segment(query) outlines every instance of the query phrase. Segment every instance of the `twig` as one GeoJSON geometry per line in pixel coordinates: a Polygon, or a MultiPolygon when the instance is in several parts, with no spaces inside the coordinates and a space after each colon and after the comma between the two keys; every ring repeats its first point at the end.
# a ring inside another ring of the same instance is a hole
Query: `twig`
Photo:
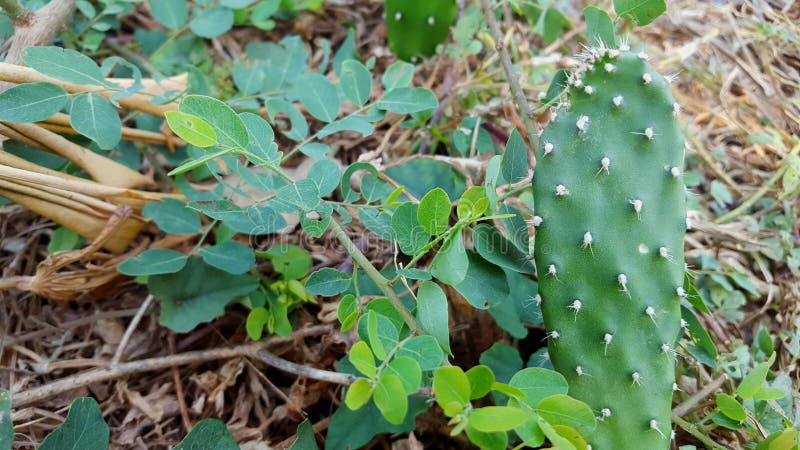
{"type": "Polygon", "coordinates": [[[49,44],[71,19],[76,6],[76,0],[54,0],[41,8],[34,13],[26,12],[27,10],[21,7],[16,0],[3,0],[1,5],[7,12],[9,7],[18,14],[17,19],[12,18],[14,25],[14,33],[12,37],[12,42],[7,55],[5,61],[12,64],[19,64],[22,60],[22,54],[26,48],[36,46],[49,44]]]}
{"type": "Polygon", "coordinates": [[[134,316],[124,334],[112,359],[111,363],[112,367],[118,364],[129,341],[132,335],[145,313],[149,308],[153,300],[153,295],[150,293],[140,307],[136,315],[134,316]]]}
{"type": "Polygon", "coordinates": [[[482,0],[481,2],[488,24],[491,29],[496,51],[498,51],[504,70],[506,73],[511,90],[524,124],[528,142],[532,149],[538,147],[538,136],[537,129],[532,119],[535,117],[534,111],[521,87],[519,79],[519,73],[513,65],[507,49],[503,43],[503,35],[494,14],[494,9],[491,4],[491,0],[482,0]]]}
{"type": "Polygon", "coordinates": [[[359,266],[361,266],[367,274],[376,284],[398,312],[414,334],[427,334],[407,308],[397,294],[391,287],[389,282],[362,253],[347,235],[336,220],[331,220],[330,227],[332,232],[359,266]]]}
{"type": "Polygon", "coordinates": [[[725,450],[725,448],[717,444],[707,436],[698,430],[696,426],[686,421],[677,415],[673,414],[672,419],[674,423],[675,423],[684,430],[703,443],[708,449],[715,450],[725,450]]]}
{"type": "MultiPolygon", "coordinates": [[[[189,417],[188,410],[185,399],[183,388],[181,383],[179,370],[174,365],[171,369],[180,411],[183,424],[187,433],[190,432],[193,426],[189,417]]],[[[176,353],[175,338],[175,333],[170,333],[168,337],[168,343],[170,354],[175,355],[176,353]]]]}
{"type": "Polygon", "coordinates": [[[30,20],[32,13],[17,0],[0,0],[0,7],[11,20],[14,27],[23,26],[27,24],[30,20]]]}
{"type": "Polygon", "coordinates": [[[723,373],[721,376],[707,384],[699,391],[688,398],[682,403],[675,407],[672,411],[673,416],[681,417],[690,411],[694,406],[720,388],[728,379],[727,374],[723,373]]]}
{"type": "Polygon", "coordinates": [[[356,381],[357,377],[351,374],[328,371],[314,368],[288,361],[276,356],[264,349],[259,349],[256,353],[256,357],[267,365],[285,372],[293,374],[301,377],[343,385],[349,385],[356,381]]]}
{"type": "MultiPolygon", "coordinates": [[[[9,335],[10,330],[0,329],[0,334],[4,335],[4,340],[0,344],[0,351],[4,348],[23,343],[31,340],[43,338],[49,334],[62,333],[69,329],[91,324],[104,319],[120,318],[135,315],[138,309],[127,309],[123,310],[116,310],[100,312],[87,317],[55,325],[49,328],[40,329],[17,337],[9,335]]],[[[15,285],[10,285],[6,287],[0,285],[0,289],[12,288],[15,285]]]]}

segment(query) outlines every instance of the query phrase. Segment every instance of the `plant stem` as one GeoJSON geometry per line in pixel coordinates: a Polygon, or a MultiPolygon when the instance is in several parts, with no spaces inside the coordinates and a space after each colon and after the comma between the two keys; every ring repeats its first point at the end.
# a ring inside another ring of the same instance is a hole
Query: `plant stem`
{"type": "Polygon", "coordinates": [[[538,146],[538,134],[532,118],[535,117],[533,109],[529,103],[525,94],[521,87],[519,79],[519,73],[513,65],[509,52],[503,43],[504,39],[502,32],[494,14],[494,9],[491,4],[491,0],[480,0],[495,43],[495,48],[498,52],[504,69],[506,73],[511,90],[524,124],[528,142],[532,149],[538,146]]]}
{"type": "Polygon", "coordinates": [[[0,7],[9,17],[16,26],[19,23],[26,23],[31,17],[32,13],[17,0],[0,0],[0,7]]]}
{"type": "Polygon", "coordinates": [[[677,425],[697,439],[703,443],[708,449],[715,450],[726,450],[721,446],[716,444],[712,439],[705,435],[701,432],[692,424],[686,421],[678,416],[673,414],[672,419],[677,425]]]}
{"type": "Polygon", "coordinates": [[[330,223],[331,231],[344,247],[356,263],[363,268],[366,273],[376,284],[398,312],[414,334],[420,335],[427,334],[396,293],[392,288],[389,281],[381,274],[352,241],[338,223],[337,221],[332,219],[330,223]]]}
{"type": "Polygon", "coordinates": [[[682,416],[688,413],[693,407],[720,388],[728,379],[727,374],[723,373],[722,375],[706,385],[699,391],[698,391],[683,402],[674,408],[671,413],[675,416],[682,416]]]}

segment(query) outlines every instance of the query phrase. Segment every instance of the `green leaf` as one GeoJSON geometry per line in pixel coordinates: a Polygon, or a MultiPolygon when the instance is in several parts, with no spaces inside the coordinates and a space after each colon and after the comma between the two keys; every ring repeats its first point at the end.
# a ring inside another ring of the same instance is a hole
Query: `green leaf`
{"type": "Polygon", "coordinates": [[[446,192],[440,188],[435,188],[426,194],[420,201],[417,211],[417,218],[419,223],[426,232],[431,235],[437,235],[447,229],[451,207],[451,202],[446,192]]]}
{"type": "Polygon", "coordinates": [[[180,112],[191,114],[202,119],[214,128],[218,144],[224,148],[244,149],[248,148],[249,138],[248,130],[240,116],[229,106],[223,102],[212,97],[197,95],[189,95],[183,99],[179,107],[180,112]]]}
{"type": "Polygon", "coordinates": [[[232,10],[221,6],[218,6],[202,12],[190,22],[190,28],[193,33],[200,37],[211,39],[221,35],[231,29],[234,23],[234,14],[232,10]]]}
{"type": "Polygon", "coordinates": [[[398,269],[397,274],[406,278],[414,280],[418,280],[427,281],[432,279],[430,273],[424,270],[411,268],[407,269],[398,269]]]}
{"type": "Polygon", "coordinates": [[[199,249],[199,254],[208,265],[215,267],[228,273],[239,275],[248,272],[255,264],[255,259],[253,251],[251,248],[235,241],[230,241],[199,249]]]}
{"type": "Polygon", "coordinates": [[[529,165],[528,156],[525,142],[518,130],[514,129],[509,137],[505,150],[502,156],[501,165],[501,172],[508,183],[515,183],[527,179],[528,175],[529,165]]]}
{"type": "Polygon", "coordinates": [[[190,257],[184,268],[173,274],[163,274],[151,276],[148,281],[148,286],[153,296],[161,302],[161,311],[160,324],[182,334],[191,330],[201,323],[210,321],[224,313],[225,306],[237,297],[246,295],[258,287],[258,279],[244,275],[232,275],[207,265],[198,257],[190,257]]]}
{"type": "Polygon", "coordinates": [[[312,116],[324,122],[329,123],[334,121],[339,114],[340,104],[339,99],[335,85],[323,75],[316,73],[307,73],[297,81],[295,93],[300,101],[312,116]]]}
{"type": "Polygon", "coordinates": [[[782,399],[788,395],[782,390],[775,388],[763,387],[758,390],[753,398],[757,400],[762,400],[766,401],[773,400],[778,400],[782,399]]]}
{"type": "Polygon", "coordinates": [[[217,144],[217,138],[215,130],[209,123],[197,116],[179,111],[166,111],[165,116],[168,124],[171,130],[179,137],[188,143],[201,148],[205,148],[213,146],[217,144]]]}
{"type": "Polygon", "coordinates": [[[473,186],[466,190],[459,200],[457,206],[457,217],[460,219],[474,219],[482,216],[489,206],[489,201],[484,187],[480,186],[473,186]]]}
{"type": "Polygon", "coordinates": [[[270,258],[272,262],[274,271],[283,274],[285,279],[300,279],[306,276],[307,272],[311,269],[313,262],[311,255],[305,250],[295,245],[285,244],[281,244],[273,247],[263,253],[263,256],[270,258]]]}
{"type": "Polygon", "coordinates": [[[69,250],[75,249],[79,246],[83,239],[80,235],[65,227],[58,227],[53,233],[48,244],[48,253],[52,254],[58,251],[69,250]]]}
{"type": "Polygon", "coordinates": [[[173,30],[182,27],[186,22],[188,18],[188,3],[183,0],[158,0],[149,2],[151,11],[154,18],[166,27],[173,30]]]}
{"type": "Polygon", "coordinates": [[[718,409],[726,416],[736,421],[744,421],[747,417],[746,409],[732,396],[722,393],[718,393],[716,396],[716,401],[718,409]]]}
{"type": "MultiPolygon", "coordinates": [[[[238,114],[247,128],[249,141],[248,146],[249,151],[268,164],[273,164],[278,165],[283,154],[278,151],[278,147],[274,140],[275,136],[272,128],[261,116],[248,112],[238,114]]],[[[257,165],[264,165],[258,161],[257,165]]]]}
{"type": "Polygon", "coordinates": [[[189,434],[176,446],[174,450],[239,450],[239,447],[236,443],[232,435],[221,420],[215,419],[204,419],[196,424],[189,434]]]}
{"type": "Polygon", "coordinates": [[[70,124],[78,132],[96,142],[101,149],[110,149],[116,146],[121,139],[122,126],[116,109],[108,100],[98,94],[86,93],[74,96],[70,109],[70,124]]]}
{"type": "Polygon", "coordinates": [[[494,374],[497,381],[502,382],[508,382],[523,366],[523,362],[517,350],[509,345],[501,342],[497,342],[487,350],[482,353],[479,359],[480,363],[489,367],[494,374]]]}
{"type": "Polygon", "coordinates": [[[667,7],[665,0],[614,0],[614,8],[618,16],[623,17],[629,17],[633,19],[639,27],[650,23],[666,11],[667,7]]]}
{"type": "Polygon", "coordinates": [[[438,105],[438,100],[432,91],[424,88],[398,87],[386,93],[382,99],[378,101],[377,106],[380,109],[387,110],[399,114],[407,114],[431,110],[435,109],[438,105]]]}
{"type": "Polygon", "coordinates": [[[371,348],[377,359],[382,361],[386,359],[386,351],[382,341],[378,334],[378,322],[379,314],[372,310],[368,311],[366,316],[368,337],[371,348]]]}
{"type": "MultiPolygon", "coordinates": [[[[461,281],[453,286],[474,307],[480,309],[488,309],[504,301],[509,295],[509,288],[506,275],[499,267],[486,261],[476,253],[471,251],[466,254],[467,258],[466,269],[461,281]]],[[[459,271],[465,271],[462,266],[459,271]]],[[[436,277],[436,272],[432,272],[436,277]]],[[[436,263],[436,257],[433,262],[436,263]]]]}
{"type": "Polygon", "coordinates": [[[472,232],[473,242],[478,254],[488,261],[499,266],[519,273],[530,274],[534,273],[533,265],[527,256],[501,234],[497,229],[490,225],[486,224],[479,224],[473,228],[472,232]]]}
{"type": "Polygon", "coordinates": [[[268,323],[270,316],[269,312],[263,307],[256,307],[251,310],[248,315],[246,321],[246,329],[248,336],[253,340],[257,340],[261,339],[265,325],[268,323]]]}
{"type": "MultiPolygon", "coordinates": [[[[371,397],[373,392],[373,387],[369,380],[363,378],[359,378],[349,387],[344,399],[346,406],[352,410],[357,410],[367,403],[371,397]]],[[[352,354],[351,356],[351,363],[352,361],[352,354]]]]}
{"type": "Polygon", "coordinates": [[[593,6],[590,6],[583,9],[583,13],[585,18],[587,33],[590,45],[595,46],[602,44],[613,47],[615,43],[614,29],[614,25],[610,17],[605,11],[593,6]]]}
{"type": "Polygon", "coordinates": [[[69,99],[69,95],[63,88],[50,83],[38,82],[34,83],[22,84],[14,86],[0,94],[0,121],[27,123],[41,121],[47,119],[62,109],[69,99]]]}
{"type": "Polygon", "coordinates": [[[418,222],[418,206],[413,203],[409,202],[403,204],[396,209],[391,219],[391,227],[394,237],[401,251],[407,255],[413,255],[428,243],[429,239],[429,235],[418,222]]]}
{"type": "Polygon", "coordinates": [[[509,431],[524,423],[527,418],[526,413],[520,409],[504,406],[486,406],[488,407],[477,408],[470,411],[468,418],[470,425],[479,431],[490,433],[495,432],[509,431]]]}
{"type": "Polygon", "coordinates": [[[440,286],[435,283],[427,281],[420,284],[417,295],[417,307],[416,314],[419,321],[422,326],[428,333],[436,338],[439,344],[446,353],[452,354],[450,349],[449,336],[448,304],[446,296],[440,286]]]}
{"type": "Polygon", "coordinates": [[[51,46],[45,47],[28,47],[22,57],[24,63],[42,74],[67,82],[78,84],[105,86],[107,83],[99,67],[91,58],[74,50],[51,46]]]}
{"type": "Polygon", "coordinates": [[[323,159],[314,163],[309,170],[308,175],[308,179],[312,180],[317,187],[317,195],[323,197],[334,191],[339,184],[341,176],[341,171],[338,164],[329,159],[323,159]]]}
{"type": "Polygon", "coordinates": [[[353,294],[345,294],[340,300],[337,310],[337,318],[341,324],[342,332],[349,330],[355,322],[355,318],[357,318],[359,313],[357,309],[357,300],[353,294]]]}
{"type": "Polygon", "coordinates": [[[763,441],[759,444],[756,450],[798,450],[798,436],[800,433],[797,429],[787,429],[778,431],[771,434],[763,441]]]}
{"type": "Polygon", "coordinates": [[[307,418],[298,426],[297,433],[297,438],[288,450],[318,450],[318,448],[312,424],[307,418]]]}
{"type": "Polygon", "coordinates": [[[390,375],[382,374],[375,387],[375,391],[373,395],[375,399],[375,404],[383,415],[387,422],[397,425],[402,423],[408,412],[408,398],[403,387],[403,383],[397,375],[390,375]]]}
{"type": "Polygon", "coordinates": [[[448,417],[452,417],[460,413],[469,402],[471,389],[469,380],[461,368],[456,366],[446,366],[438,368],[434,373],[433,384],[434,395],[438,404],[444,411],[448,417]]]}
{"type": "Polygon", "coordinates": [[[345,131],[353,131],[359,133],[363,136],[370,136],[374,131],[374,126],[365,116],[355,115],[351,115],[330,123],[321,129],[317,134],[318,138],[323,138],[338,132],[345,131]]]}
{"type": "Polygon", "coordinates": [[[363,341],[358,341],[351,349],[348,356],[351,364],[360,372],[371,379],[375,379],[377,374],[375,360],[372,351],[367,343],[363,341]]]}
{"type": "Polygon", "coordinates": [[[596,420],[594,414],[589,406],[582,402],[564,394],[557,394],[545,398],[539,402],[535,409],[536,413],[542,418],[553,425],[565,425],[575,429],[582,433],[589,433],[596,427],[596,420]]]}
{"type": "Polygon", "coordinates": [[[317,185],[313,179],[305,178],[282,187],[275,192],[278,199],[288,203],[304,211],[309,211],[314,209],[321,201],[317,185]]]}
{"type": "Polygon", "coordinates": [[[753,398],[765,382],[769,368],[774,362],[776,358],[776,353],[773,353],[767,362],[760,363],[741,381],[736,391],[736,394],[743,399],[753,398]]]}
{"type": "Polygon", "coordinates": [[[396,61],[387,68],[382,78],[382,83],[386,92],[392,91],[398,88],[405,87],[409,85],[412,82],[414,74],[414,65],[402,61],[396,61]]]}
{"type": "Polygon", "coordinates": [[[504,432],[487,433],[478,430],[470,425],[468,423],[465,429],[467,436],[471,442],[478,446],[482,450],[505,450],[508,446],[508,434],[504,432]]]}
{"type": "Polygon", "coordinates": [[[436,254],[431,264],[430,269],[431,274],[441,281],[452,286],[457,285],[465,280],[469,267],[469,260],[463,242],[463,236],[460,229],[455,229],[442,247],[436,254]]]}
{"type": "Polygon", "coordinates": [[[340,83],[345,96],[353,103],[358,106],[362,106],[367,103],[370,97],[372,89],[372,76],[369,70],[360,62],[353,59],[342,62],[341,80],[340,83]]]}
{"type": "Polygon", "coordinates": [[[314,295],[326,296],[327,297],[338,295],[348,289],[352,281],[351,275],[337,270],[333,268],[323,268],[313,273],[312,273],[305,285],[308,292],[314,295]]]}
{"type": "Polygon", "coordinates": [[[188,257],[182,253],[169,249],[161,249],[157,248],[144,251],[140,254],[121,263],[117,268],[120,273],[131,276],[140,276],[175,273],[183,269],[187,262],[188,257]]]}
{"type": "Polygon", "coordinates": [[[11,450],[14,438],[13,422],[11,417],[12,397],[8,390],[0,388],[0,450],[11,450]]]}
{"type": "Polygon", "coordinates": [[[178,200],[170,198],[166,198],[159,202],[150,202],[145,205],[142,214],[156,223],[160,229],[169,234],[194,234],[199,232],[201,228],[201,222],[196,212],[186,207],[186,204],[178,200]]]}
{"type": "Polygon", "coordinates": [[[406,394],[411,395],[417,392],[420,388],[422,372],[420,366],[414,359],[405,356],[401,356],[393,359],[384,369],[382,374],[389,374],[396,375],[402,382],[406,394]]]}
{"type": "Polygon", "coordinates": [[[72,449],[89,450],[107,450],[109,446],[109,429],[104,420],[102,412],[98,404],[93,398],[83,397],[74,400],[71,405],[65,422],[47,436],[38,450],[68,450],[72,449]]]}
{"type": "Polygon", "coordinates": [[[553,445],[559,450],[577,450],[575,446],[567,439],[558,432],[555,427],[542,417],[538,417],[538,425],[553,445]]]}
{"type": "Polygon", "coordinates": [[[366,444],[376,435],[382,433],[407,433],[415,428],[415,417],[429,408],[425,398],[412,396],[409,400],[409,412],[401,425],[393,425],[386,421],[373,402],[369,402],[363,407],[355,412],[344,406],[340,407],[332,416],[327,435],[325,450],[357,449],[361,448],[366,444]]]}
{"type": "Polygon", "coordinates": [[[519,389],[525,394],[524,398],[520,400],[533,409],[545,398],[560,394],[567,394],[568,390],[568,384],[564,376],[555,371],[536,367],[530,367],[521,370],[513,375],[509,382],[510,385],[519,389]]]}
{"type": "Polygon", "coordinates": [[[470,383],[470,399],[478,399],[488,394],[495,382],[494,374],[489,367],[483,365],[479,365],[471,368],[465,373],[470,383]]]}
{"type": "Polygon", "coordinates": [[[396,357],[406,356],[416,361],[422,370],[433,370],[440,366],[444,355],[439,344],[434,337],[427,335],[413,337],[404,344],[396,353],[396,357]]]}
{"type": "Polygon", "coordinates": [[[693,310],[681,304],[681,317],[686,321],[688,330],[693,341],[715,361],[718,356],[718,352],[714,343],[707,331],[693,310]]]}

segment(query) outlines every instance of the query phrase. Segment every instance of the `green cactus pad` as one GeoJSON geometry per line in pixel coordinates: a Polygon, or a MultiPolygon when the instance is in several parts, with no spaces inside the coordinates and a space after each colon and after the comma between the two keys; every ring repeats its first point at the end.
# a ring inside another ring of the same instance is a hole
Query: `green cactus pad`
{"type": "Polygon", "coordinates": [[[388,43],[391,50],[401,59],[416,62],[416,58],[429,56],[434,54],[437,46],[445,41],[449,33],[449,28],[454,21],[457,13],[457,5],[455,0],[386,0],[385,8],[388,43]]]}
{"type": "Polygon", "coordinates": [[[543,316],[548,332],[548,347],[554,367],[568,379],[571,395],[591,405],[598,417],[596,430],[586,437],[593,450],[665,450],[670,447],[671,423],[670,413],[675,377],[675,343],[681,328],[680,306],[684,271],[683,243],[686,225],[685,190],[681,175],[684,156],[684,141],[677,118],[678,110],[666,80],[648,64],[646,54],[602,48],[586,50],[584,66],[569,77],[568,107],[559,109],[556,119],[542,133],[534,178],[535,218],[535,252],[543,316]]]}

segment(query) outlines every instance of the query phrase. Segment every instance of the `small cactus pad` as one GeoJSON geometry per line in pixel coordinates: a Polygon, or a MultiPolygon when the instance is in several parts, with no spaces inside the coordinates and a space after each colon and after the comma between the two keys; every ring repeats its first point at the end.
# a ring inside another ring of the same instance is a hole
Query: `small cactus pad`
{"type": "Polygon", "coordinates": [[[647,63],[647,56],[618,49],[587,49],[583,67],[571,75],[566,106],[542,133],[534,179],[535,213],[541,219],[535,235],[535,258],[539,273],[539,291],[544,321],[549,331],[558,329],[559,339],[548,339],[549,350],[554,367],[568,379],[571,395],[587,403],[597,413],[597,428],[585,438],[594,450],[666,450],[670,447],[671,424],[670,411],[673,392],[676,340],[681,327],[680,306],[684,266],[683,243],[686,225],[685,190],[680,173],[684,156],[684,142],[668,82],[647,63]],[[557,277],[547,270],[557,267],[557,277]]]}
{"type": "Polygon", "coordinates": [[[388,43],[390,48],[398,58],[416,63],[416,58],[429,56],[434,54],[437,46],[445,41],[449,33],[449,28],[454,21],[457,13],[457,5],[455,0],[385,0],[385,15],[388,43]]]}

